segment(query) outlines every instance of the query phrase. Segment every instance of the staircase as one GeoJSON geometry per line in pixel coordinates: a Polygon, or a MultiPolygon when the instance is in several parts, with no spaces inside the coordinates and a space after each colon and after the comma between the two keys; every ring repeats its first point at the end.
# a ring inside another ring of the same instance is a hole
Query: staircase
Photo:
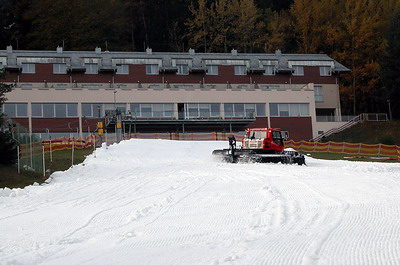
{"type": "Polygon", "coordinates": [[[338,133],[355,125],[359,123],[361,123],[365,121],[388,121],[387,114],[383,113],[384,114],[378,113],[379,114],[371,113],[364,113],[355,117],[343,125],[337,128],[334,128],[327,131],[310,140],[311,141],[315,142],[319,142],[323,137],[327,137],[333,134],[338,133]]]}

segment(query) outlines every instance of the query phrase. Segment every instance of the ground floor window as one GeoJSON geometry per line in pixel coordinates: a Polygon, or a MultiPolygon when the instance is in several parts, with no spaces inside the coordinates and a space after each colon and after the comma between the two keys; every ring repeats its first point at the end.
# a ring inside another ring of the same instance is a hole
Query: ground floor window
{"type": "Polygon", "coordinates": [[[152,103],[133,103],[135,104],[130,104],[130,108],[132,117],[154,118],[173,117],[173,108],[174,104],[152,103]]]}
{"type": "Polygon", "coordinates": [[[9,118],[23,117],[27,117],[28,115],[27,111],[28,107],[26,106],[29,104],[25,103],[5,103],[2,108],[1,111],[2,112],[9,118]]]}
{"type": "Polygon", "coordinates": [[[309,104],[307,103],[270,103],[270,116],[273,117],[305,117],[310,116],[309,111],[309,104]]]}
{"type": "Polygon", "coordinates": [[[194,118],[205,118],[216,117],[220,117],[220,104],[216,103],[187,103],[189,104],[185,104],[185,118],[189,119],[194,118]]]}
{"type": "Polygon", "coordinates": [[[76,117],[78,116],[77,109],[77,103],[33,103],[31,104],[32,110],[32,117],[47,118],[59,118],[72,117],[76,117]]]}
{"type": "Polygon", "coordinates": [[[225,117],[232,118],[230,117],[243,118],[250,118],[261,117],[265,116],[265,104],[261,103],[225,103],[224,106],[225,117]]]}

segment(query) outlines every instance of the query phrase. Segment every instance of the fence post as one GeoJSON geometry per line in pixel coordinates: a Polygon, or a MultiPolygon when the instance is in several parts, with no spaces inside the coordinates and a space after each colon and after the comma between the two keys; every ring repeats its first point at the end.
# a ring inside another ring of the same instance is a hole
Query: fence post
{"type": "Polygon", "coordinates": [[[361,145],[363,144],[359,143],[358,155],[359,154],[361,153],[361,145]]]}
{"type": "Polygon", "coordinates": [[[313,142],[313,152],[315,152],[316,142],[313,142]]]}
{"type": "Polygon", "coordinates": [[[30,159],[31,169],[33,169],[33,157],[32,142],[32,134],[31,133],[29,139],[30,143],[29,146],[30,144],[30,159]]]}
{"type": "Polygon", "coordinates": [[[74,164],[74,137],[72,140],[72,147],[71,162],[71,166],[75,165],[74,164]]]}
{"type": "Polygon", "coordinates": [[[342,153],[344,153],[345,149],[345,144],[346,143],[342,142],[342,153]]]}
{"type": "Polygon", "coordinates": [[[50,162],[52,162],[52,146],[51,137],[48,139],[50,139],[49,146],[50,158],[50,162]]]}
{"type": "Polygon", "coordinates": [[[381,143],[377,146],[380,146],[378,147],[378,151],[377,155],[380,156],[381,154],[381,143]]]}
{"type": "Polygon", "coordinates": [[[93,149],[94,157],[96,157],[95,148],[96,150],[96,135],[92,135],[93,141],[93,149]]]}
{"type": "Polygon", "coordinates": [[[45,171],[46,173],[45,164],[45,148],[43,144],[42,149],[42,153],[43,167],[43,177],[45,177],[45,171]]]}
{"type": "Polygon", "coordinates": [[[18,174],[20,174],[20,147],[18,144],[17,149],[17,166],[18,174]]]}
{"type": "Polygon", "coordinates": [[[327,148],[327,152],[330,152],[330,142],[329,140],[327,148]]]}

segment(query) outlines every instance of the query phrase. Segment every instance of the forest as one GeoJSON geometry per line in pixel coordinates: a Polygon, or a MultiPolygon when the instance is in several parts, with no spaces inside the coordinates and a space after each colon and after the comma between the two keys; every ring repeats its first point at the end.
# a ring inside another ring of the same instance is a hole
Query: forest
{"type": "Polygon", "coordinates": [[[278,49],[285,53],[325,53],[351,69],[350,73],[342,75],[340,79],[342,114],[358,114],[364,112],[388,112],[388,100],[390,100],[393,117],[400,118],[400,60],[400,0],[190,0],[95,0],[91,1],[77,0],[0,0],[0,49],[5,49],[6,45],[11,45],[16,49],[53,50],[60,45],[66,50],[93,50],[97,46],[109,51],[143,51],[149,46],[155,51],[187,51],[192,47],[198,52],[228,52],[233,48],[241,52],[271,53],[278,49]]]}

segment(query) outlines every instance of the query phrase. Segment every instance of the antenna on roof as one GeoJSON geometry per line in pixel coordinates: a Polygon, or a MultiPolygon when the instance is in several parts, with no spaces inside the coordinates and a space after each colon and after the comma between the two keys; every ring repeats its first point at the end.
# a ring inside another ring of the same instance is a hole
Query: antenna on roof
{"type": "Polygon", "coordinates": [[[105,50],[108,51],[108,43],[109,42],[105,41],[105,47],[106,45],[105,50]]]}

